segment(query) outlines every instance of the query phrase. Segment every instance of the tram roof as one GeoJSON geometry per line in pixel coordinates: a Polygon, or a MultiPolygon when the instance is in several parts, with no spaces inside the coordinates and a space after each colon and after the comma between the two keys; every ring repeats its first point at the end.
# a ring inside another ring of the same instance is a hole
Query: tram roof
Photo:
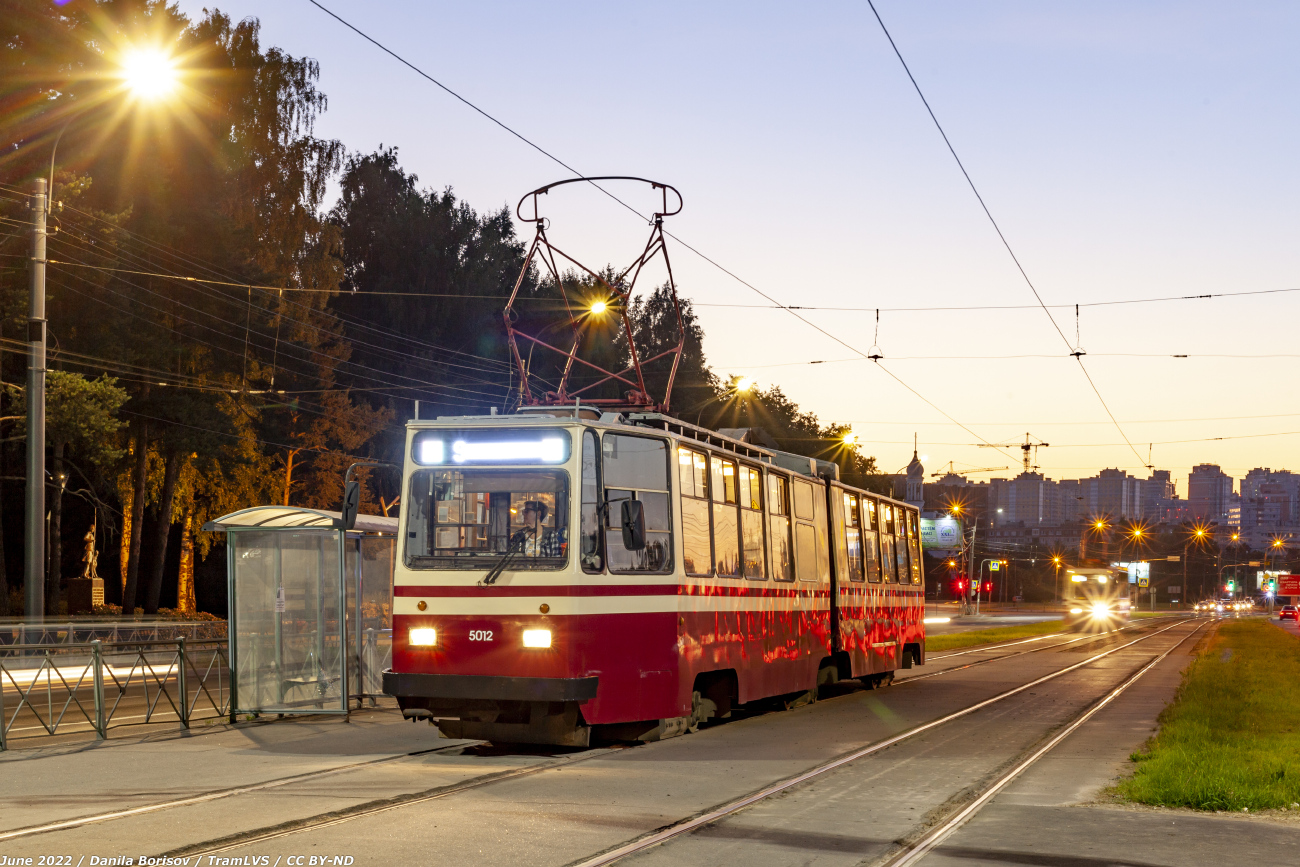
{"type": "MultiPolygon", "coordinates": [[[[268,505],[249,508],[231,513],[204,524],[202,529],[206,531],[222,532],[232,529],[336,529],[341,513],[306,508],[268,505]]],[[[359,514],[351,532],[396,534],[399,528],[398,518],[359,514]]]]}
{"type": "MultiPolygon", "coordinates": [[[[838,464],[785,451],[749,441],[748,428],[727,428],[715,430],[692,424],[665,414],[648,412],[610,412],[587,406],[557,405],[532,407],[513,414],[439,416],[433,419],[412,418],[407,425],[418,426],[423,423],[483,426],[506,424],[526,426],[531,424],[572,420],[614,428],[638,427],[656,429],[813,478],[821,478],[841,487],[858,490],[840,480],[838,464]]],[[[903,501],[889,496],[863,491],[875,497],[902,505],[903,501]]]]}

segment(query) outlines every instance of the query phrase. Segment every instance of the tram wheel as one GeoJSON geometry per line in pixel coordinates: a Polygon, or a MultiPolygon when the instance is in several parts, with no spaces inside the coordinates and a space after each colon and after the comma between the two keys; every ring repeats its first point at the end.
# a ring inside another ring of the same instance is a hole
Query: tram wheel
{"type": "Polygon", "coordinates": [[[717,717],[717,704],[712,700],[702,696],[701,691],[695,690],[692,696],[692,712],[687,725],[687,731],[691,733],[698,732],[701,724],[717,717]]]}

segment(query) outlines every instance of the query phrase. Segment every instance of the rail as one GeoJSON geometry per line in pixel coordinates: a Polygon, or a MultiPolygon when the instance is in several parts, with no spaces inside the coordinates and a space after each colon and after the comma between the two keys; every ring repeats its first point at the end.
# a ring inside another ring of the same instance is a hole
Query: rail
{"type": "Polygon", "coordinates": [[[29,643],[0,645],[0,751],[7,750],[11,739],[29,731],[35,736],[93,730],[99,739],[106,739],[110,728],[128,725],[146,725],[175,720],[182,729],[189,729],[193,721],[226,717],[230,707],[229,651],[225,640],[188,641],[183,635],[175,640],[106,642],[96,639],[81,643],[29,643]]]}

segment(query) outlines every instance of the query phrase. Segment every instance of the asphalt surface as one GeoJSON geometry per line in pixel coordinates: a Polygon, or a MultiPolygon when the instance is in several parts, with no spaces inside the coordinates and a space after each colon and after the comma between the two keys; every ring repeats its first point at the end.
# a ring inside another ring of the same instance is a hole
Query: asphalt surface
{"type": "MultiPolygon", "coordinates": [[[[23,748],[0,757],[0,856],[71,855],[147,855],[269,856],[268,867],[287,855],[352,855],[355,864],[424,863],[570,865],[844,755],[1172,624],[1163,622],[1138,624],[1125,632],[1064,644],[1071,636],[936,657],[887,690],[839,689],[842,694],[793,711],[753,715],[664,742],[623,749],[519,752],[439,739],[432,727],[402,723],[390,709],[354,715],[351,723],[310,719],[88,743],[23,748]],[[38,834],[7,835],[32,826],[159,804],[187,796],[207,800],[38,834]],[[259,787],[215,799],[216,789],[259,787]]],[[[947,816],[993,778],[1164,650],[1174,652],[1003,791],[920,863],[928,864],[1171,865],[1214,863],[1290,864],[1300,862],[1300,827],[1231,817],[1116,808],[1098,795],[1126,769],[1127,756],[1150,735],[1199,636],[1190,622],[987,707],[871,754],[620,862],[664,864],[884,864],[908,840],[947,816]]]]}

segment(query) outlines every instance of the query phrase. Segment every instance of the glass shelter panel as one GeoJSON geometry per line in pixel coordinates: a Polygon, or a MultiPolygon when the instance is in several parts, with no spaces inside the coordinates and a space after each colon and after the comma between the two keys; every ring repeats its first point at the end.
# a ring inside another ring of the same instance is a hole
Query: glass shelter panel
{"type": "Polygon", "coordinates": [[[392,666],[392,610],[395,538],[390,536],[375,536],[349,537],[345,549],[357,562],[357,569],[348,575],[355,574],[359,597],[356,620],[358,631],[349,633],[354,636],[359,670],[355,680],[350,679],[350,689],[354,696],[378,696],[383,694],[382,672],[392,666]]]}
{"type": "Polygon", "coordinates": [[[231,634],[236,710],[263,713],[346,712],[345,661],[351,654],[345,624],[346,600],[339,560],[339,533],[333,530],[239,531],[230,533],[231,634]]]}

